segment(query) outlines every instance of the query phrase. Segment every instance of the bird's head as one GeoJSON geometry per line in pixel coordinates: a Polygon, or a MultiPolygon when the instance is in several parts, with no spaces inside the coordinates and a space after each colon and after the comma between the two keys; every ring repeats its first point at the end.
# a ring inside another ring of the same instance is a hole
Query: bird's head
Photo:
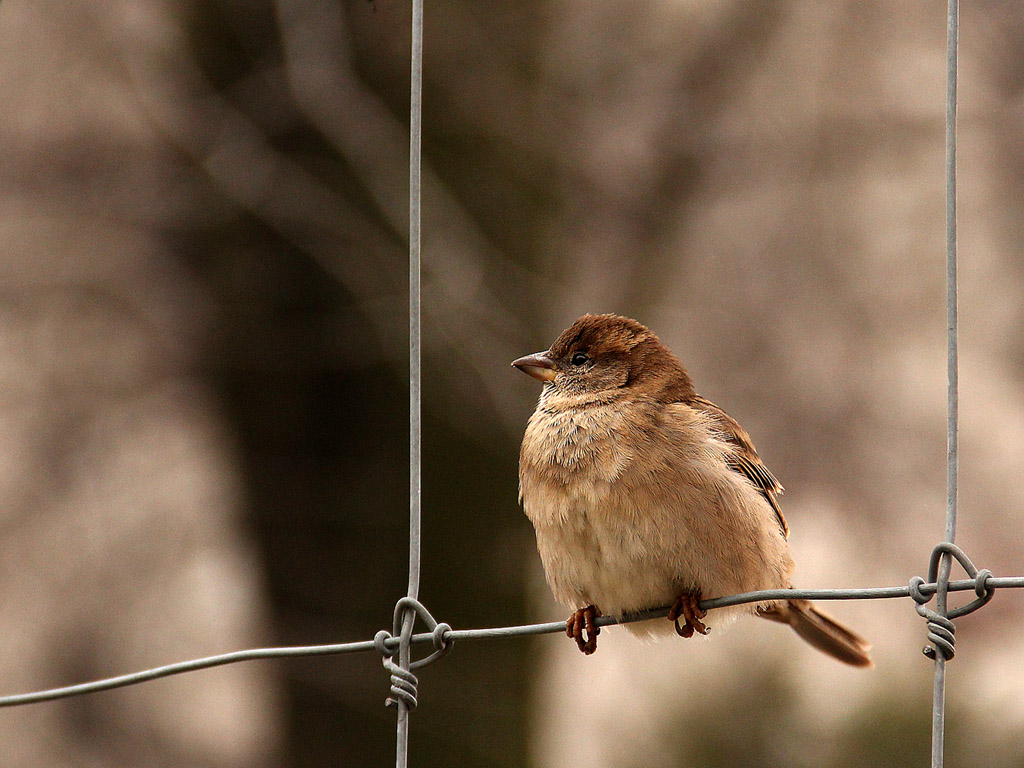
{"type": "Polygon", "coordinates": [[[562,394],[573,396],[629,394],[646,395],[669,401],[693,394],[692,384],[685,370],[676,358],[649,329],[633,319],[613,314],[587,315],[581,317],[560,335],[548,350],[517,359],[511,364],[562,394]]]}

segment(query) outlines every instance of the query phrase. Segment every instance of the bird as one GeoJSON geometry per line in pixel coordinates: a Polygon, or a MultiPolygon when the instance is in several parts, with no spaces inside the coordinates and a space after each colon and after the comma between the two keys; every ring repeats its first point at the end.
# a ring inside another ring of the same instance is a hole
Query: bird
{"type": "Polygon", "coordinates": [[[788,545],[789,527],[777,500],[784,488],[761,460],[747,431],[721,408],[697,393],[685,367],[652,331],[634,319],[614,314],[585,314],[560,334],[549,349],[512,361],[514,367],[544,383],[535,409],[528,421],[520,450],[519,498],[533,525],[545,576],[555,598],[572,610],[565,630],[585,655],[595,653],[601,615],[621,617],[670,606],[667,618],[626,624],[637,635],[677,634],[685,638],[705,633],[745,612],[788,625],[810,645],[848,665],[870,668],[869,642],[804,599],[773,600],[706,611],[699,606],[704,599],[760,590],[792,588],[793,561],[788,545]]]}

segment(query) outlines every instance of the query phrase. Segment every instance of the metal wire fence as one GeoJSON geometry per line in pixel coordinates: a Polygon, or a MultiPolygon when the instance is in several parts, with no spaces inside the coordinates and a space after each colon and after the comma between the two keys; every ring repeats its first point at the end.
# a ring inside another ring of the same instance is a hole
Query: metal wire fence
{"type": "MultiPolygon", "coordinates": [[[[410,361],[410,481],[409,572],[407,595],[396,601],[392,630],[382,630],[371,640],[334,644],[250,649],[186,661],[101,680],[52,689],[0,697],[0,708],[36,703],[128,686],[164,677],[250,660],[373,652],[379,653],[390,676],[391,694],[386,703],[397,708],[396,767],[403,768],[408,764],[409,719],[417,703],[417,678],[414,672],[450,653],[456,642],[563,632],[567,626],[564,621],[478,629],[453,629],[448,623],[438,622],[418,599],[420,578],[421,498],[420,231],[420,179],[422,92],[423,0],[412,0],[410,175],[409,337],[410,361]],[[412,659],[412,647],[429,644],[434,650],[421,659],[412,659]],[[418,618],[426,627],[426,632],[413,632],[418,618]]],[[[987,604],[997,588],[1024,588],[1024,577],[995,577],[988,569],[978,569],[955,544],[958,485],[958,364],[956,182],[956,142],[959,0],[947,1],[946,184],[947,372],[947,498],[944,539],[931,553],[927,578],[913,576],[907,585],[875,588],[766,590],[702,600],[699,607],[705,610],[775,599],[845,600],[911,598],[927,623],[929,644],[923,653],[934,660],[931,766],[937,768],[943,765],[944,739],[945,665],[955,655],[955,628],[953,621],[987,604]],[[974,590],[976,598],[960,608],[948,609],[948,593],[974,590]],[[950,581],[953,560],[959,563],[970,578],[950,581]],[[934,596],[936,601],[934,610],[927,606],[934,596]]],[[[669,606],[627,616],[597,618],[598,627],[666,616],[669,606]]]]}

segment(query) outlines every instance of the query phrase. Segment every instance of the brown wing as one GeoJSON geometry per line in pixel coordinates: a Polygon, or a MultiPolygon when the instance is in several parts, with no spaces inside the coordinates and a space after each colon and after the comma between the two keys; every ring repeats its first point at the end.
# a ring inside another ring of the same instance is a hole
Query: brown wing
{"type": "Polygon", "coordinates": [[[782,486],[761,460],[757,454],[749,435],[737,422],[718,406],[698,395],[693,395],[686,403],[710,415],[721,429],[726,440],[737,447],[737,452],[730,462],[731,467],[745,476],[758,488],[775,511],[783,533],[788,539],[789,533],[788,525],[775,497],[782,494],[784,490],[782,486]]]}

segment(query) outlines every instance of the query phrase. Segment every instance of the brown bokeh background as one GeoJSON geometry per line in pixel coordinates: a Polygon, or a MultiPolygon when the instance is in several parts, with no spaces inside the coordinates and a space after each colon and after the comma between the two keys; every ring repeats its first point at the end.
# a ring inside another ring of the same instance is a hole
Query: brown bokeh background
{"type": "MultiPolygon", "coordinates": [[[[409,7],[393,0],[40,0],[3,0],[0,20],[0,689],[17,693],[250,646],[366,640],[386,626],[405,585],[407,518],[407,144],[409,7]]],[[[740,419],[783,484],[801,586],[898,585],[921,573],[944,525],[945,362],[943,150],[945,7],[926,0],[547,2],[427,1],[424,134],[424,602],[438,619],[462,628],[562,618],[543,585],[529,525],[516,504],[517,442],[538,390],[507,362],[543,347],[582,311],[620,311],[650,324],[688,365],[702,392],[740,419]]],[[[931,666],[920,654],[925,628],[908,601],[840,603],[830,609],[875,641],[875,671],[841,669],[775,625],[749,620],[706,642],[645,644],[610,630],[592,659],[557,637],[465,643],[421,675],[421,706],[413,716],[411,766],[912,766],[927,762],[931,666]]],[[[962,546],[996,575],[1024,574],[1020,469],[1024,464],[1024,259],[1021,251],[1024,198],[1024,9],[1009,0],[980,0],[962,8],[960,153],[962,546]]],[[[230,666],[109,693],[0,712],[3,766],[386,766],[394,758],[394,712],[382,707],[388,681],[377,657],[365,655],[230,666]]],[[[1024,766],[1021,599],[1009,591],[958,625],[958,657],[949,667],[949,765],[1024,766]]]]}

